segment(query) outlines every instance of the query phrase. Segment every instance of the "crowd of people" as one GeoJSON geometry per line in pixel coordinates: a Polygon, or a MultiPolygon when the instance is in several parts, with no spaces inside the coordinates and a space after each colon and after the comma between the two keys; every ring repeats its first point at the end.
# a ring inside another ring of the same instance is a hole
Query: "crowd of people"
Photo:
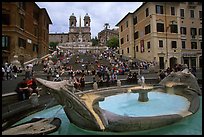
{"type": "MultiPolygon", "coordinates": [[[[175,72],[182,71],[187,68],[188,68],[187,64],[175,64],[172,68],[168,67],[167,69],[160,70],[158,76],[159,74],[159,80],[161,80],[168,76],[171,72],[175,72]]],[[[193,68],[189,68],[189,72],[191,72],[195,77],[196,75],[196,67],[191,67],[193,68]]]]}
{"type": "Polygon", "coordinates": [[[3,65],[2,65],[1,80],[12,80],[14,78],[15,80],[18,76],[18,73],[22,73],[22,68],[20,67],[18,68],[17,66],[10,63],[7,63],[7,62],[3,65]]]}
{"type": "MultiPolygon", "coordinates": [[[[106,86],[116,83],[118,79],[118,75],[122,75],[127,74],[127,79],[126,77],[127,82],[137,84],[138,82],[139,76],[138,72],[131,72],[130,69],[136,69],[140,70],[142,69],[146,70],[153,66],[159,65],[153,61],[151,62],[139,61],[133,61],[122,59],[121,56],[116,56],[113,50],[109,49],[101,53],[95,54],[97,53],[91,53],[87,52],[83,53],[74,53],[70,51],[60,52],[62,51],[56,51],[50,56],[42,60],[41,64],[43,64],[43,71],[47,76],[47,80],[56,81],[61,81],[65,79],[70,80],[74,85],[76,89],[84,90],[85,84],[85,76],[87,75],[92,76],[93,82],[95,82],[99,85],[106,83],[106,86]],[[74,69],[73,66],[75,64],[79,64],[83,65],[81,69],[74,69]],[[88,59],[90,55],[93,60],[87,60],[79,56],[83,54],[88,57],[88,59]],[[75,57],[75,61],[71,63],[72,57],[75,57]]],[[[18,84],[16,88],[16,93],[17,91],[20,100],[28,99],[31,94],[35,93],[39,95],[35,78],[33,74],[33,70],[32,67],[26,66],[24,70],[25,78],[20,82],[18,84]]],[[[14,65],[7,63],[2,67],[2,80],[9,80],[18,76],[18,73],[22,73],[22,68],[18,68],[14,65]]],[[[181,64],[177,64],[172,68],[168,68],[165,70],[160,70],[159,75],[160,80],[164,79],[167,76],[173,71],[180,71],[184,68],[181,64]]],[[[195,75],[196,70],[193,68],[189,70],[195,75]]]]}

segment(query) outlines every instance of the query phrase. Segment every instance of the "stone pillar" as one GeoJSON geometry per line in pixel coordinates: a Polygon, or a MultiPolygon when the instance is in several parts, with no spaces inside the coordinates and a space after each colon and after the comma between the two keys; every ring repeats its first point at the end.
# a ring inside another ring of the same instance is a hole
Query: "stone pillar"
{"type": "Polygon", "coordinates": [[[32,93],[29,99],[30,99],[32,106],[35,107],[39,105],[38,99],[38,95],[36,93],[32,93]]]}
{"type": "Polygon", "coordinates": [[[94,91],[97,91],[98,89],[98,84],[95,82],[94,81],[93,87],[94,91]]]}
{"type": "Polygon", "coordinates": [[[117,80],[117,87],[120,88],[121,88],[121,81],[119,80],[117,80]]]}
{"type": "Polygon", "coordinates": [[[149,100],[148,96],[148,92],[139,92],[139,96],[138,101],[143,102],[147,102],[149,100]]]}

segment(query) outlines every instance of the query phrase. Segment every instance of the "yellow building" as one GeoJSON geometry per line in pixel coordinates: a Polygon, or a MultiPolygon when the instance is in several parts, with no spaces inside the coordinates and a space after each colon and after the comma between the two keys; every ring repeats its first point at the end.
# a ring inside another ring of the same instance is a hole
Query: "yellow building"
{"type": "Polygon", "coordinates": [[[132,13],[129,13],[115,25],[119,27],[119,35],[120,55],[131,57],[132,59],[136,58],[145,61],[156,61],[159,65],[161,69],[172,67],[176,64],[186,64],[190,67],[194,66],[201,67],[202,57],[202,2],[144,2],[141,6],[132,13]]]}

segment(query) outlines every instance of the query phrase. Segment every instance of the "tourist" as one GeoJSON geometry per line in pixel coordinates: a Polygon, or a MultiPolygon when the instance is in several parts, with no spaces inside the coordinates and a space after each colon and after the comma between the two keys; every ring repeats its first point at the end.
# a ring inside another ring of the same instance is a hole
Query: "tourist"
{"type": "Polygon", "coordinates": [[[85,74],[82,74],[79,80],[80,84],[80,88],[83,92],[85,85],[85,74]]]}
{"type": "Polygon", "coordinates": [[[105,82],[107,87],[111,85],[109,85],[110,81],[110,74],[106,72],[105,77],[105,82]]]}
{"type": "Polygon", "coordinates": [[[29,80],[24,78],[21,82],[18,83],[16,88],[15,91],[17,92],[19,101],[23,101],[24,100],[29,99],[30,93],[29,89],[27,85],[27,80],[29,80]]]}
{"type": "Polygon", "coordinates": [[[76,77],[75,76],[74,74],[72,79],[74,80],[74,85],[75,89],[79,89],[81,85],[81,84],[78,78],[76,77]]]}
{"type": "Polygon", "coordinates": [[[62,79],[59,75],[58,73],[55,78],[54,77],[53,81],[58,82],[58,81],[62,81],[62,79]]]}
{"type": "Polygon", "coordinates": [[[130,83],[132,82],[132,72],[130,70],[127,77],[127,82],[130,83]]]}
{"type": "Polygon", "coordinates": [[[31,96],[32,94],[32,93],[36,93],[39,97],[39,91],[37,89],[37,82],[35,78],[34,77],[30,80],[32,81],[31,84],[32,91],[31,96]]]}
{"type": "Polygon", "coordinates": [[[117,75],[115,71],[114,71],[111,76],[111,81],[112,83],[116,83],[117,81],[117,75]]]}
{"type": "Polygon", "coordinates": [[[13,71],[14,75],[13,73],[15,80],[17,77],[18,69],[15,64],[13,67],[13,71]]]}
{"type": "Polygon", "coordinates": [[[30,79],[31,77],[31,70],[28,65],[27,67],[26,65],[25,74],[25,79],[30,79]]]}
{"type": "Polygon", "coordinates": [[[165,70],[160,70],[159,77],[160,82],[162,80],[166,77],[166,75],[164,71],[165,70]]]}
{"type": "Polygon", "coordinates": [[[4,79],[5,70],[3,66],[2,67],[2,72],[1,75],[2,73],[1,78],[3,81],[4,79]]]}
{"type": "Polygon", "coordinates": [[[137,72],[134,72],[132,76],[132,81],[136,83],[137,84],[138,84],[137,75],[138,75],[137,72]]]}
{"type": "Polygon", "coordinates": [[[12,79],[12,71],[11,64],[5,63],[5,67],[6,77],[8,81],[10,77],[11,81],[12,79]]]}

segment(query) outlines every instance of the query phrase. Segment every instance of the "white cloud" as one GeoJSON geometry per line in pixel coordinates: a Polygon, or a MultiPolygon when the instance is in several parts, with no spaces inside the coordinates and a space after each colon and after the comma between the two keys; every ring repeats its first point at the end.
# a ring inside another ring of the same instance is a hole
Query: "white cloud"
{"type": "Polygon", "coordinates": [[[73,12],[77,19],[77,25],[79,25],[79,16],[81,16],[82,22],[82,26],[83,24],[83,19],[87,12],[91,19],[91,36],[94,37],[102,30],[104,29],[104,24],[108,22],[111,28],[115,28],[115,25],[129,12],[133,12],[143,3],[141,2],[36,2],[37,5],[41,8],[46,8],[47,11],[51,19],[53,24],[51,25],[50,26],[50,32],[59,32],[57,33],[64,32],[68,32],[69,30],[69,18],[73,12]]]}

